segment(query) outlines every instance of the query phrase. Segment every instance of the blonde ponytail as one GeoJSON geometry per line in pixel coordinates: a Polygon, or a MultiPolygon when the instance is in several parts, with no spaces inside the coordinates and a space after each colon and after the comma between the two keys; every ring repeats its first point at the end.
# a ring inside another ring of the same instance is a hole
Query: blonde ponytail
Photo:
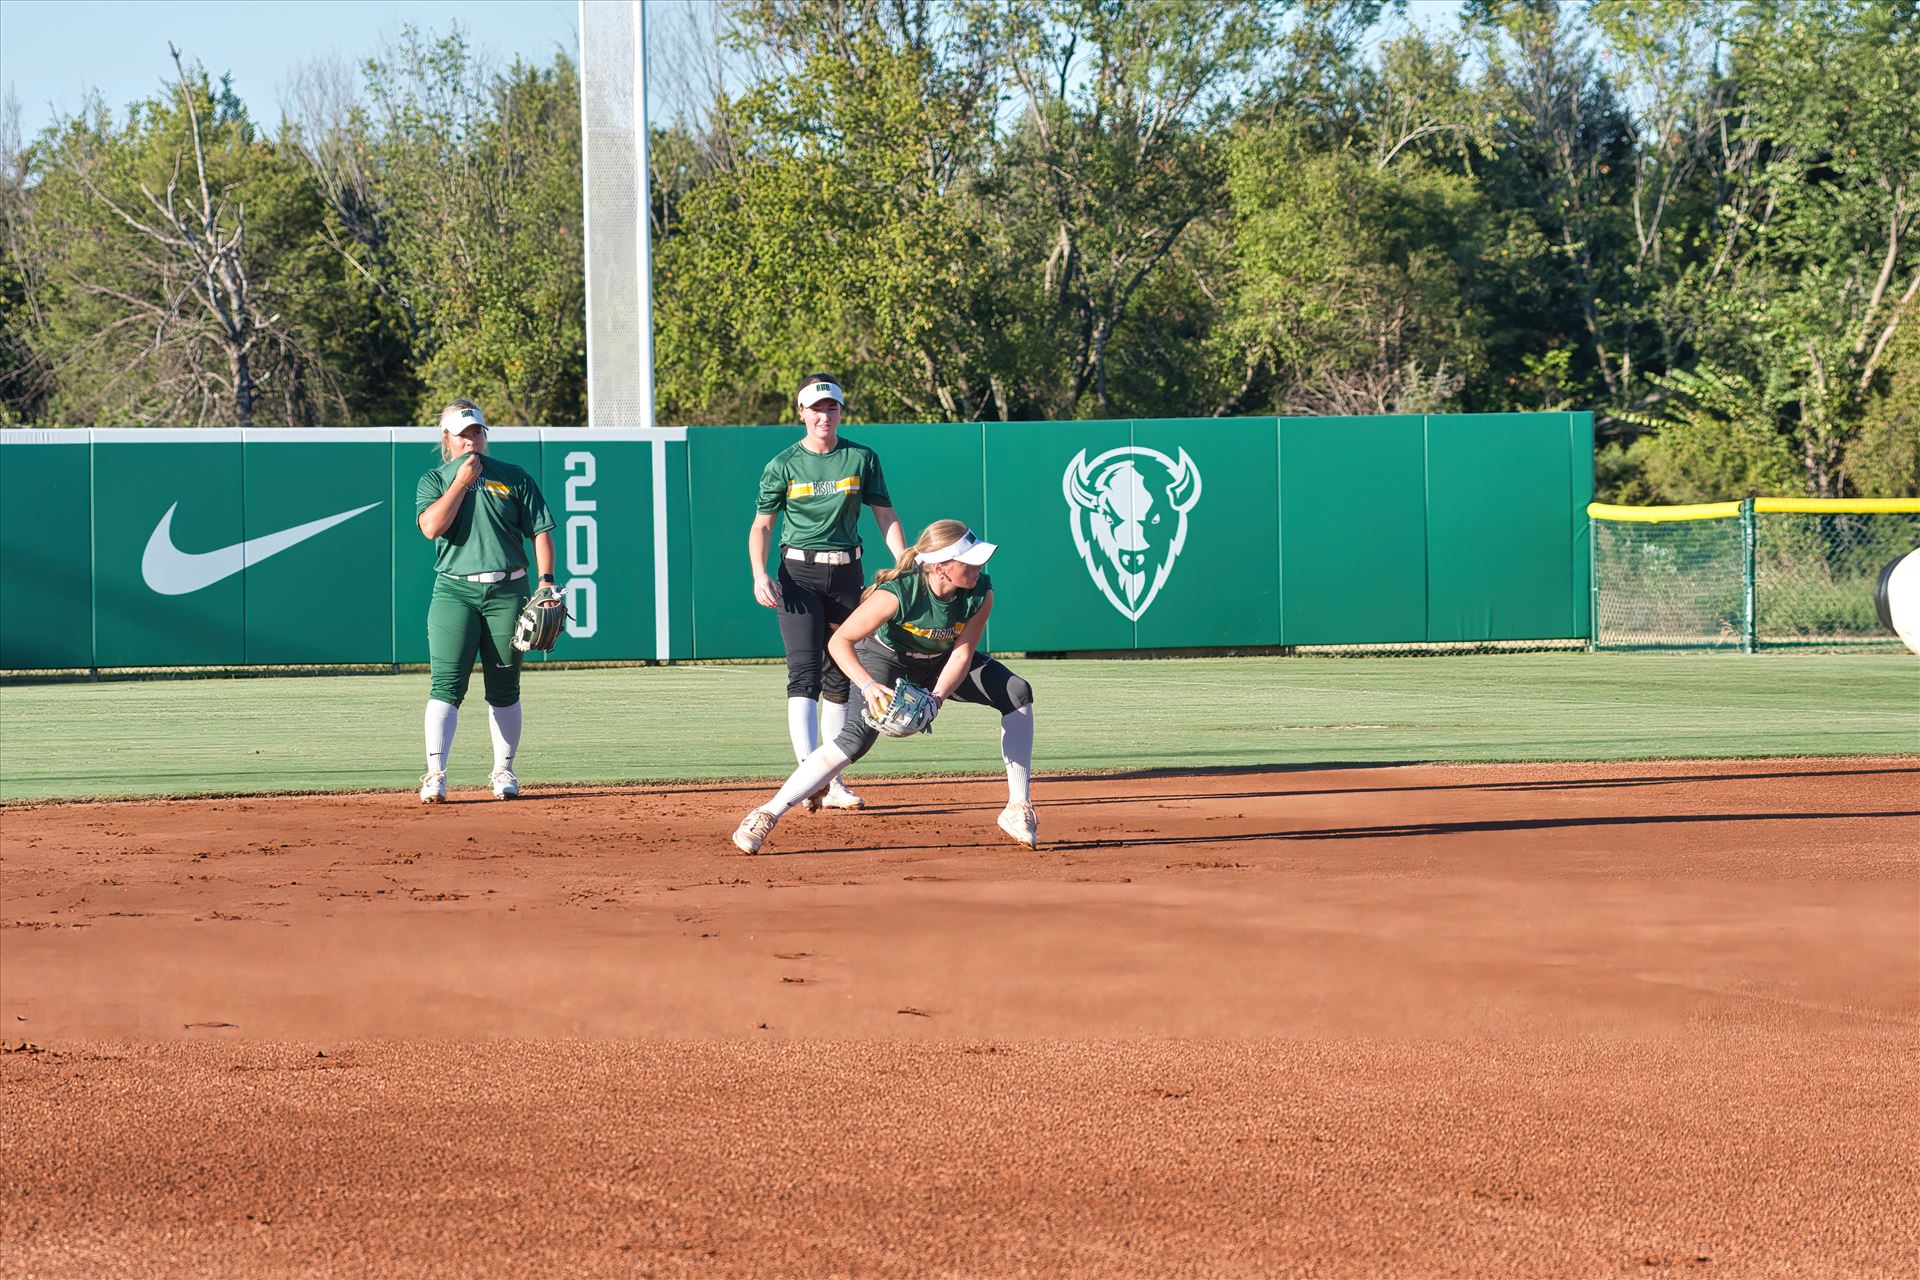
{"type": "Polygon", "coordinates": [[[881,584],[898,578],[909,572],[925,571],[917,562],[917,556],[922,552],[945,547],[967,535],[969,527],[963,522],[954,520],[938,520],[927,526],[913,543],[907,546],[898,557],[893,568],[877,573],[873,583],[863,592],[862,601],[881,584]]]}

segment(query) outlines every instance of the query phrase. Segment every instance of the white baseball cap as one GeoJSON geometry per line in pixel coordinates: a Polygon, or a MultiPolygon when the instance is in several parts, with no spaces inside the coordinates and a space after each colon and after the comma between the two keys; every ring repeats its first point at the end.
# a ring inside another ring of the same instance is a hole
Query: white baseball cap
{"type": "Polygon", "coordinates": [[[797,399],[800,407],[811,407],[824,400],[832,400],[844,406],[847,401],[841,387],[830,380],[823,380],[810,381],[800,389],[797,399]]]}
{"type": "Polygon", "coordinates": [[[488,429],[483,417],[478,408],[464,405],[449,406],[442,412],[439,422],[440,428],[445,432],[453,434],[461,434],[470,427],[478,426],[483,430],[488,429]]]}
{"type": "Polygon", "coordinates": [[[983,566],[998,548],[996,544],[979,540],[969,529],[962,537],[942,548],[918,553],[916,558],[919,563],[938,563],[954,561],[975,566],[983,566]]]}

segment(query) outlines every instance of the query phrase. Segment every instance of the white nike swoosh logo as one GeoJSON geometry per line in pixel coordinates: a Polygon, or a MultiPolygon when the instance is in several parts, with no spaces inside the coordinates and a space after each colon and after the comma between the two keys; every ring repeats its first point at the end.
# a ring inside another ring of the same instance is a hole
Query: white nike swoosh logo
{"type": "Polygon", "coordinates": [[[201,590],[287,549],[349,519],[383,504],[377,502],[205,553],[180,552],[171,539],[171,524],[178,502],[168,508],[148,540],[142,560],[143,579],[154,592],[164,595],[183,595],[201,590]]]}

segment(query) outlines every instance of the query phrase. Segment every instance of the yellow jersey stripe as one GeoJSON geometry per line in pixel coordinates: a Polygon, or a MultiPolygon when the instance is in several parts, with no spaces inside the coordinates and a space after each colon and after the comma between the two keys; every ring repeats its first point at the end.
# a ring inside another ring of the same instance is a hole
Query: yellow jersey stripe
{"type": "Polygon", "coordinates": [[[785,494],[789,499],[834,493],[857,491],[861,488],[861,478],[856,475],[835,481],[814,483],[802,482],[790,483],[785,494]]]}

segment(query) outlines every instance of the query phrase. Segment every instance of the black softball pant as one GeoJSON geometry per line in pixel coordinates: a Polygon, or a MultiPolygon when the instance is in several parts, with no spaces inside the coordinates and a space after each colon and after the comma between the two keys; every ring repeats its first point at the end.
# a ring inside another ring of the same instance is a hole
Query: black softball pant
{"type": "Polygon", "coordinates": [[[859,605],[863,588],[862,567],[858,559],[847,565],[828,565],[785,559],[783,547],[777,575],[782,601],[777,618],[789,672],[788,697],[812,699],[824,696],[828,702],[846,703],[850,694],[847,676],[825,655],[825,643],[830,632],[844,622],[859,605]]]}
{"type": "MultiPolygon", "coordinates": [[[[968,676],[954,690],[949,700],[988,706],[1005,716],[1033,703],[1033,690],[1028,682],[995,659],[976,653],[970,666],[968,676]]],[[[855,652],[872,677],[890,690],[901,677],[931,691],[946,663],[946,654],[926,658],[899,653],[871,637],[858,643],[855,652]]],[[[850,714],[835,744],[849,756],[849,763],[858,761],[872,746],[879,735],[858,713],[850,714]]]]}

